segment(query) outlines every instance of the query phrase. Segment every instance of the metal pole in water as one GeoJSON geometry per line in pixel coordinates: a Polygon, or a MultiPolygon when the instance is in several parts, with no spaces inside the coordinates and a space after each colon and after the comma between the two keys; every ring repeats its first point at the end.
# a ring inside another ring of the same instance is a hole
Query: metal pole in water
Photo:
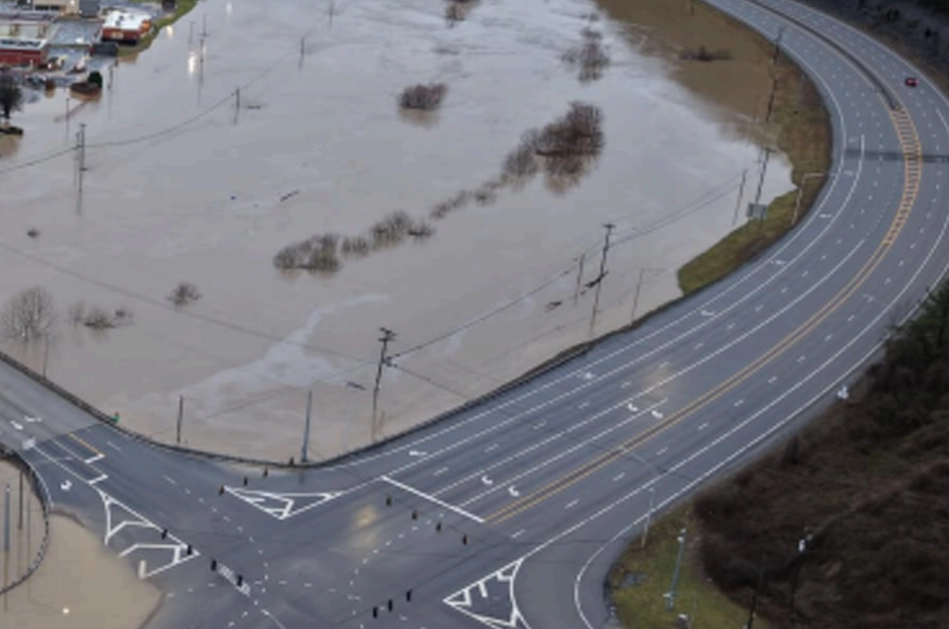
{"type": "Polygon", "coordinates": [[[8,482],[5,487],[4,510],[4,552],[9,552],[10,548],[10,535],[9,531],[10,525],[10,486],[8,482]]]}
{"type": "Polygon", "coordinates": [[[308,445],[310,432],[312,401],[312,390],[308,390],[307,395],[307,399],[305,421],[305,425],[302,445],[301,450],[301,461],[305,464],[308,460],[308,445]]]}

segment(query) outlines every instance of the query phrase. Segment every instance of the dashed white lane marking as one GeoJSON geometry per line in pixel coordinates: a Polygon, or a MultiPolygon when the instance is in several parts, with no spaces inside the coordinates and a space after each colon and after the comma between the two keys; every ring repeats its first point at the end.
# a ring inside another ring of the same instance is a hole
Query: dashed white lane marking
{"type": "Polygon", "coordinates": [[[854,315],[850,315],[849,317],[848,315],[847,321],[850,322],[854,319],[854,315]]]}
{"type": "Polygon", "coordinates": [[[705,422],[698,426],[698,430],[701,431],[705,429],[708,425],[708,422],[705,422]]]}
{"type": "Polygon", "coordinates": [[[85,460],[86,465],[90,465],[104,458],[103,454],[99,453],[85,460]]]}
{"type": "Polygon", "coordinates": [[[625,476],[625,473],[622,472],[612,478],[613,482],[617,482],[625,476]]]}
{"type": "Polygon", "coordinates": [[[694,346],[694,350],[700,350],[704,345],[704,343],[700,342],[694,346]]]}
{"type": "Polygon", "coordinates": [[[770,384],[772,384],[776,382],[778,378],[776,377],[778,376],[771,376],[773,377],[769,378],[767,382],[770,384]]]}
{"type": "Polygon", "coordinates": [[[495,443],[485,448],[484,452],[487,453],[492,451],[497,448],[499,444],[495,443]]]}
{"type": "Polygon", "coordinates": [[[634,383],[631,381],[626,381],[621,385],[621,389],[625,389],[632,385],[634,383]]]}
{"type": "Polygon", "coordinates": [[[442,467],[434,472],[432,476],[439,476],[443,474],[449,470],[449,468],[447,467],[442,467]]]}
{"type": "Polygon", "coordinates": [[[168,482],[173,485],[177,485],[177,482],[172,478],[168,476],[164,475],[163,474],[163,478],[168,482]]]}
{"type": "Polygon", "coordinates": [[[589,401],[583,401],[578,407],[578,409],[583,409],[589,406],[589,401]]]}
{"type": "Polygon", "coordinates": [[[763,309],[763,305],[760,304],[755,307],[755,312],[759,312],[763,309]]]}
{"type": "Polygon", "coordinates": [[[832,334],[827,334],[824,339],[825,342],[829,342],[832,338],[832,334]]]}
{"type": "Polygon", "coordinates": [[[657,456],[660,456],[665,453],[668,449],[668,447],[664,447],[657,451],[657,456]]]}
{"type": "Polygon", "coordinates": [[[744,400],[742,399],[738,399],[734,404],[735,407],[741,406],[744,402],[744,400]]]}
{"type": "Polygon", "coordinates": [[[106,441],[106,444],[107,446],[112,448],[117,451],[120,451],[120,448],[115,444],[110,441],[106,441]]]}
{"type": "Polygon", "coordinates": [[[16,430],[20,431],[23,429],[22,425],[15,421],[11,420],[11,424],[16,430]]]}
{"type": "Polygon", "coordinates": [[[522,535],[525,531],[525,529],[520,529],[511,535],[511,537],[515,539],[522,535]]]}
{"type": "Polygon", "coordinates": [[[796,361],[798,363],[804,362],[803,361],[805,360],[805,356],[804,355],[800,355],[796,361]]]}
{"type": "Polygon", "coordinates": [[[184,490],[186,494],[190,495],[191,494],[191,490],[187,488],[184,489],[184,490]]]}
{"type": "Polygon", "coordinates": [[[574,499],[565,505],[565,509],[570,509],[574,507],[578,503],[578,499],[574,499]]]}
{"type": "Polygon", "coordinates": [[[452,511],[459,515],[466,517],[480,523],[484,523],[483,519],[465,510],[445,502],[435,497],[420,491],[412,487],[383,475],[379,479],[412,494],[452,511]]]}
{"type": "Polygon", "coordinates": [[[99,476],[89,481],[88,481],[90,485],[94,485],[97,483],[107,479],[108,477],[107,475],[103,474],[99,476]]]}

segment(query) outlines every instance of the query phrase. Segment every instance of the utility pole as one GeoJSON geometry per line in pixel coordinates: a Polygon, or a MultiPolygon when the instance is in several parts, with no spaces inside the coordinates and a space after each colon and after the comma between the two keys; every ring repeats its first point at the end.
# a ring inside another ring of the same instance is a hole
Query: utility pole
{"type": "Polygon", "coordinates": [[[778,83],[777,77],[772,77],[772,84],[768,102],[767,107],[766,114],[764,122],[766,123],[770,122],[770,119],[773,112],[774,102],[775,100],[777,83],[778,83]]]}
{"type": "Polygon", "coordinates": [[[741,203],[743,199],[743,193],[746,182],[747,174],[748,170],[746,167],[743,171],[737,199],[735,212],[733,220],[733,226],[737,224],[738,219],[741,206],[741,203]]]}
{"type": "Polygon", "coordinates": [[[577,277],[575,291],[573,299],[574,305],[578,304],[577,303],[580,290],[583,273],[584,266],[585,262],[585,252],[579,257],[579,264],[577,277]]]}
{"type": "Polygon", "coordinates": [[[180,445],[181,441],[181,432],[182,428],[183,414],[184,400],[183,395],[179,395],[178,405],[178,409],[176,427],[176,444],[180,445]]]}
{"type": "Polygon", "coordinates": [[[44,335],[44,356],[42,366],[42,375],[45,379],[47,376],[47,368],[49,353],[49,332],[47,331],[44,335]]]}
{"type": "Polygon", "coordinates": [[[594,330],[600,295],[600,293],[606,272],[606,264],[607,256],[610,244],[611,231],[616,227],[613,223],[607,223],[602,226],[606,229],[604,241],[604,246],[602,251],[600,267],[598,275],[596,279],[596,288],[592,313],[591,314],[590,332],[592,336],[594,330]]]}
{"type": "Polygon", "coordinates": [[[4,510],[4,551],[9,553],[10,547],[10,486],[8,482],[5,487],[4,510]]]}
{"type": "Polygon", "coordinates": [[[238,87],[235,91],[235,109],[234,124],[237,124],[239,117],[240,106],[241,106],[240,88],[238,87]]]}
{"type": "MultiPolygon", "coordinates": [[[[764,158],[762,164],[755,200],[755,205],[759,205],[764,181],[769,160],[772,149],[769,147],[764,147],[764,158]]],[[[758,219],[758,228],[757,230],[760,234],[765,217],[763,216],[758,219]]]]}
{"type": "Polygon", "coordinates": [[[671,587],[669,592],[666,596],[667,600],[667,610],[671,611],[674,607],[675,595],[679,579],[686,538],[686,529],[682,528],[677,539],[679,546],[671,587]]]}
{"type": "Polygon", "coordinates": [[[785,30],[785,26],[781,26],[778,31],[778,34],[775,40],[775,45],[772,60],[772,64],[776,63],[780,50],[780,46],[783,35],[785,30]]]}
{"type": "Polygon", "coordinates": [[[307,390],[307,397],[305,421],[303,440],[301,448],[301,463],[308,463],[308,445],[310,433],[312,401],[312,390],[307,390]]]}
{"type": "Polygon", "coordinates": [[[379,340],[382,344],[373,393],[373,403],[372,418],[374,430],[377,425],[378,412],[378,399],[383,368],[387,361],[386,355],[388,344],[395,338],[396,334],[387,328],[381,327],[382,336],[379,340]]]}

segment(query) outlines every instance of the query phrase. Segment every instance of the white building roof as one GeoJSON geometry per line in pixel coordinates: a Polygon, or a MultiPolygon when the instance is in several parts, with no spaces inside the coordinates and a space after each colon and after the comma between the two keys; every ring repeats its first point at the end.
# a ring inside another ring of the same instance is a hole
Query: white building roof
{"type": "Polygon", "coordinates": [[[129,30],[140,30],[145,22],[152,20],[150,15],[143,13],[117,10],[107,14],[102,28],[129,30]]]}

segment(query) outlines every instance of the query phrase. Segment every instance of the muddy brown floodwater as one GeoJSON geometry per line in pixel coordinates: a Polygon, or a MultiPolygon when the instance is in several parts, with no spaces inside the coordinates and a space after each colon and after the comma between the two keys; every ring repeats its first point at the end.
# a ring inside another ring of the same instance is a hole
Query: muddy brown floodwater
{"type": "MultiPolygon", "coordinates": [[[[769,90],[765,53],[707,11],[689,17],[686,4],[659,1],[483,0],[449,25],[443,3],[426,0],[359,0],[335,4],[307,1],[209,0],[159,36],[150,50],[106,73],[113,83],[98,101],[80,104],[59,92],[14,115],[27,134],[0,159],[0,299],[35,284],[49,289],[62,313],[48,352],[48,376],[150,437],[173,441],[179,395],[184,397],[183,442],[194,447],[284,459],[298,454],[308,387],[315,398],[311,457],[329,457],[370,440],[371,393],[381,325],[396,331],[394,354],[425,344],[385,371],[380,406],[386,417],[377,436],[393,434],[494,387],[588,335],[593,291],[574,297],[579,257],[585,253],[583,283],[596,276],[604,222],[616,223],[596,333],[628,323],[637,279],[643,277],[638,314],[677,296],[676,269],[733,229],[741,172],[754,173],[763,135],[750,122],[769,90]],[[519,186],[502,186],[488,204],[470,203],[434,222],[434,236],[346,261],[335,275],[283,274],[273,267],[273,256],[286,245],[323,233],[360,234],[393,210],[424,218],[438,203],[497,178],[506,155],[518,146],[524,132],[563,117],[573,100],[594,105],[602,112],[605,147],[576,185],[564,186],[539,175],[519,186]],[[448,89],[440,110],[423,120],[401,116],[395,102],[405,86],[427,82],[444,83],[448,89]],[[70,324],[65,310],[77,302],[133,312],[132,324],[98,332],[70,324]],[[680,62],[678,50],[694,45],[682,23],[702,19],[710,48],[731,47],[733,61],[680,62]],[[593,78],[577,72],[576,51],[595,39],[610,58],[593,78]],[[74,136],[82,123],[87,137],[81,204],[77,200],[74,136]],[[201,299],[176,310],[165,298],[183,280],[198,285],[201,299]]],[[[790,189],[789,167],[780,157],[770,160],[763,201],[790,189]]],[[[46,358],[43,346],[19,347],[4,347],[38,370],[46,358]]]]}
{"type": "Polygon", "coordinates": [[[44,561],[32,576],[0,599],[0,629],[132,629],[142,626],[159,605],[160,593],[152,584],[138,579],[130,566],[104,549],[99,539],[74,521],[59,514],[50,517],[50,544],[44,561]]]}

